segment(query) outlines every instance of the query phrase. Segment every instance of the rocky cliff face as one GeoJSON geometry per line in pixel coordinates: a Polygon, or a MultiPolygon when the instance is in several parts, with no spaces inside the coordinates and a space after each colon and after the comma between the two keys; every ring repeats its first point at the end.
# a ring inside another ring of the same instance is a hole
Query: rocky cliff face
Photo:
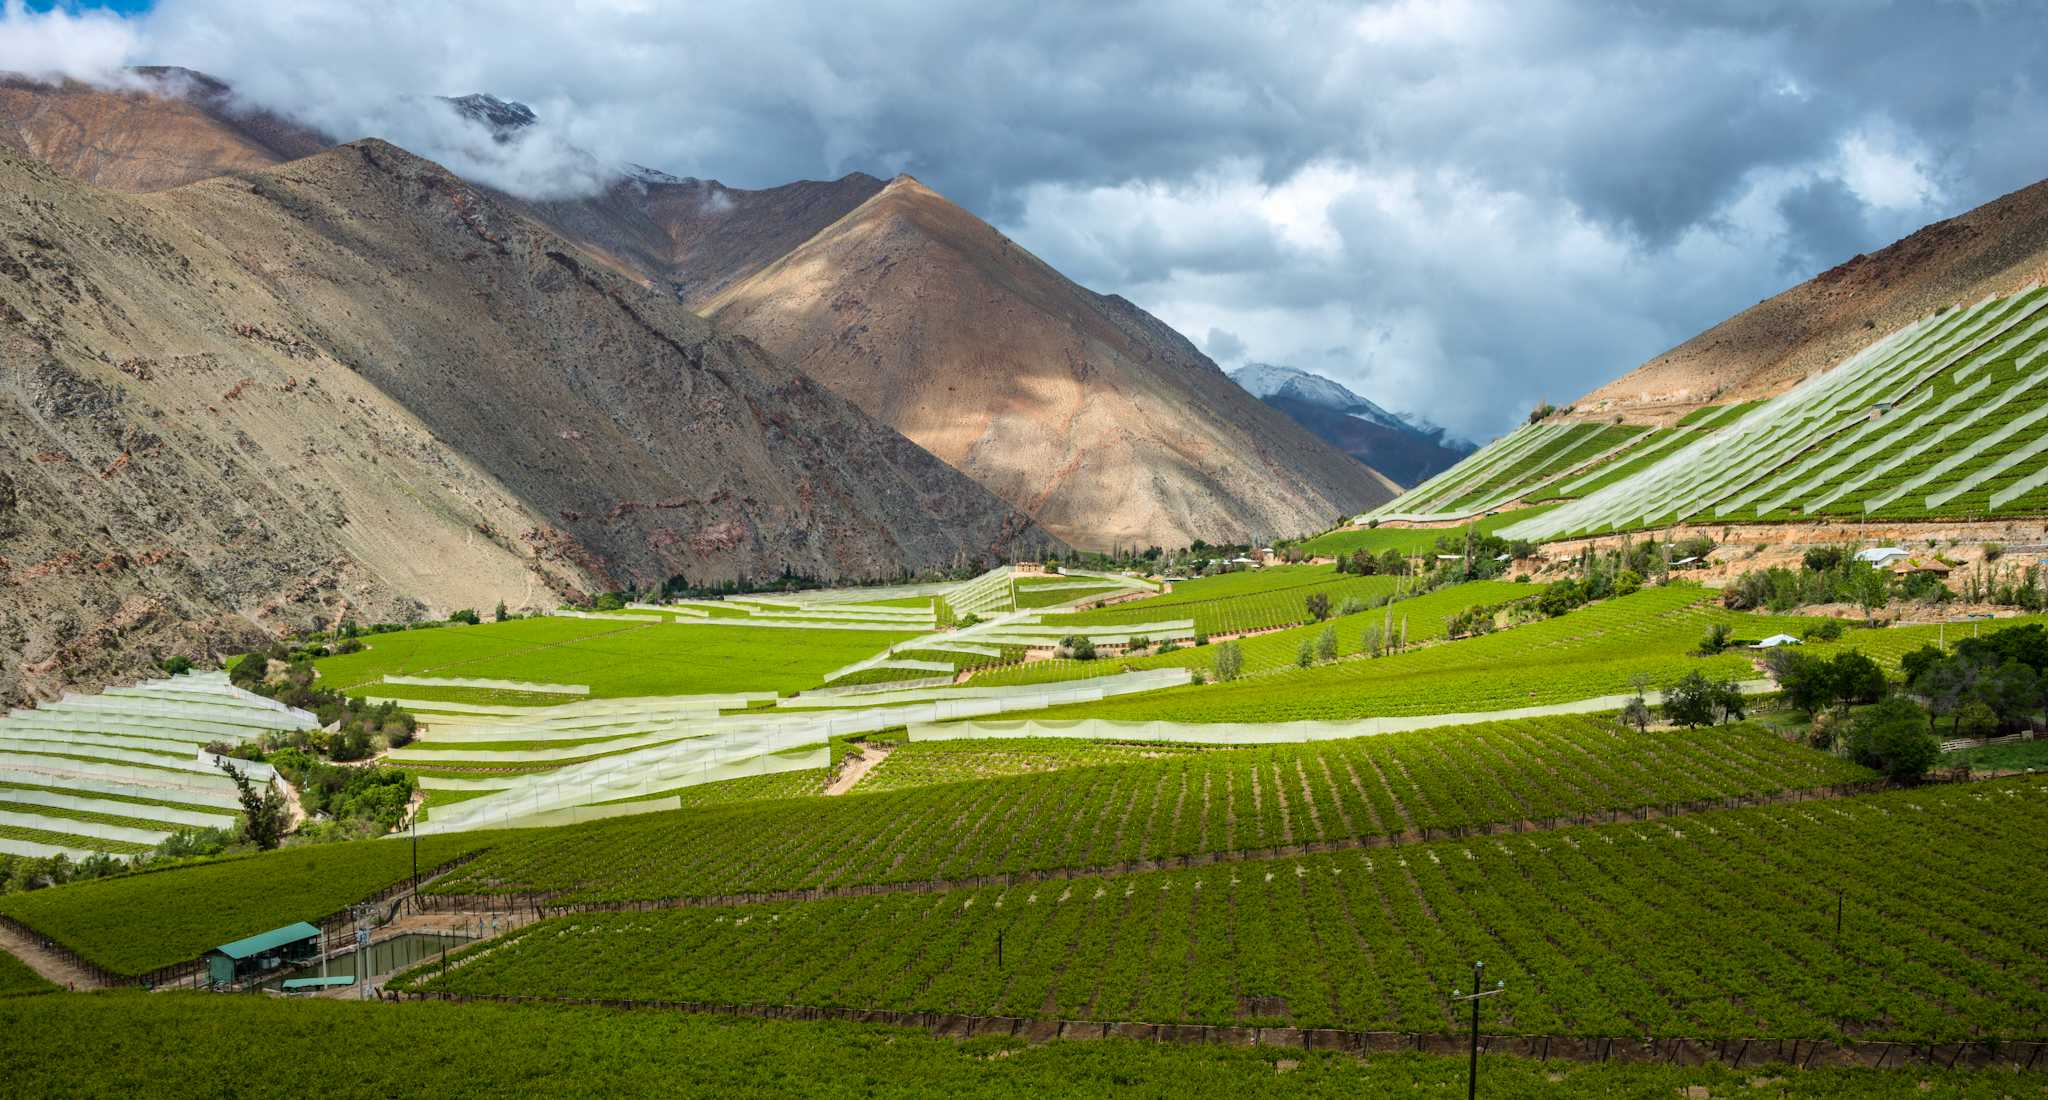
{"type": "Polygon", "coordinates": [[[1084,546],[1238,541],[1321,530],[1343,513],[1391,499],[1389,483],[1246,393],[1173,329],[1120,297],[1095,295],[1067,279],[986,224],[908,177],[900,177],[847,215],[752,277],[735,283],[708,303],[713,318],[757,341],[960,469],[1067,541],[1084,546]]]}
{"type": "Polygon", "coordinates": [[[542,607],[575,590],[794,571],[830,578],[878,577],[1039,547],[1030,522],[924,451],[742,338],[721,332],[674,301],[581,261],[574,247],[428,162],[369,140],[270,170],[131,198],[85,188],[45,165],[0,154],[0,540],[0,692],[14,698],[131,672],[163,652],[207,650],[285,626],[507,602],[542,607]]]}

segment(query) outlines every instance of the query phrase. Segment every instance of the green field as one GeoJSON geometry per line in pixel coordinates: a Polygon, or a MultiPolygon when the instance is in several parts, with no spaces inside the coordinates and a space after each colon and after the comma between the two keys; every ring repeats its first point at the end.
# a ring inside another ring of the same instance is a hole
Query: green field
{"type": "Polygon", "coordinates": [[[1127,861],[1415,833],[1867,780],[1871,773],[1751,726],[1643,734],[1617,729],[1609,718],[1564,717],[1295,745],[1170,755],[1133,762],[821,800],[655,815],[519,834],[433,885],[441,893],[554,893],[564,900],[613,901],[1109,866],[1127,861]]]}
{"type": "MultiPolygon", "coordinates": [[[[780,1021],[577,1007],[375,1003],[165,994],[31,997],[0,1002],[0,1077],[17,1100],[154,1095],[379,1100],[393,1096],[530,1096],[840,1098],[1101,1098],[1463,1096],[1465,1060],[1404,1053],[1372,1057],[1224,1045],[1170,1046],[1119,1039],[1032,1044],[1017,1038],[948,1039],[906,1029],[854,1023],[780,1021]],[[290,1052],[267,1060],[258,1073],[223,1069],[221,1050],[290,1052]],[[91,1036],[91,1041],[54,1041],[55,1036],[91,1036]]],[[[1997,1100],[2033,1083],[2002,1071],[1806,1070],[1753,1061],[1746,1069],[1545,1062],[1491,1055],[1480,1060],[1483,1095],[1521,1100],[1637,1100],[1676,1097],[1754,1097],[1758,1099],[1997,1100]]]]}
{"type": "Polygon", "coordinates": [[[1197,631],[1208,634],[1234,633],[1308,621],[1306,599],[1314,593],[1325,596],[1334,610],[1348,598],[1370,603],[1390,599],[1402,583],[1397,577],[1339,574],[1330,566],[1297,565],[1246,570],[1175,582],[1171,592],[1098,610],[1045,616],[1044,623],[1060,625],[1132,625],[1193,619],[1197,631]]]}
{"type": "MultiPolygon", "coordinates": [[[[818,685],[825,673],[917,636],[916,632],[724,626],[689,623],[649,624],[563,618],[539,618],[498,623],[367,636],[362,652],[317,660],[322,683],[361,694],[403,698],[439,698],[483,702],[491,692],[382,684],[386,674],[589,685],[593,699],[769,690],[787,694],[818,685]]],[[[561,703],[576,697],[556,695],[532,700],[561,703]]]]}
{"type": "MultiPolygon", "coordinates": [[[[1245,674],[1293,667],[1304,639],[1314,643],[1327,628],[1336,629],[1340,657],[1361,653],[1368,627],[1376,626],[1398,640],[1404,629],[1410,646],[1444,638],[1449,619],[1471,608],[1539,596],[1546,586],[1493,581],[1475,581],[1441,588],[1378,608],[1330,620],[1240,639],[1245,674]]],[[[995,685],[1056,682],[1112,674],[1128,669],[1178,667],[1212,669],[1216,656],[1212,646],[1186,648],[1139,657],[1081,661],[1058,659],[1036,661],[974,676],[972,684],[995,685]]]]}
{"type": "Polygon", "coordinates": [[[2048,839],[2048,790],[2032,783],[1843,799],[1817,814],[1803,805],[1707,813],[1692,818],[1099,878],[762,906],[577,915],[532,926],[442,978],[427,969],[422,986],[462,993],[793,1004],[1063,1018],[1449,1032],[1459,1023],[1448,998],[1466,960],[1479,958],[1515,992],[1498,1003],[1498,1030],[1544,1035],[1734,1038],[1757,1035],[1921,1041],[2038,1037],[2048,1026],[2048,967],[2036,926],[2048,889],[2032,865],[2048,839]],[[1006,966],[989,965],[996,931],[1006,936],[1006,966]],[[1867,852],[1886,853],[1886,873],[1867,874],[1867,852]],[[1836,891],[1843,895],[1842,931],[1833,930],[1836,891]]]}
{"type": "MultiPolygon", "coordinates": [[[[1348,556],[1361,548],[1377,556],[1391,549],[1410,557],[1434,554],[1438,538],[1450,538],[1455,542],[1463,539],[1468,524],[1435,527],[1404,527],[1383,525],[1375,527],[1342,527],[1306,540],[1298,548],[1313,556],[1348,556]]],[[[1540,515],[1554,506],[1547,504],[1475,518],[1469,525],[1476,533],[1491,534],[1509,524],[1540,515]]]]}
{"type": "Polygon", "coordinates": [[[57,987],[44,979],[19,959],[4,951],[0,951],[0,999],[17,996],[53,992],[57,987]]]}
{"type": "Polygon", "coordinates": [[[1129,763],[1206,751],[1182,746],[1131,744],[1071,740],[1018,738],[989,741],[946,741],[905,743],[893,749],[881,764],[860,781],[857,790],[863,794],[1108,764],[1129,763]]]}
{"type": "MultiPolygon", "coordinates": [[[[1711,676],[1745,679],[1757,677],[1746,650],[1699,658],[1692,653],[1713,622],[1735,623],[1739,638],[1760,638],[1801,621],[1742,615],[1721,609],[1705,589],[1678,586],[1653,589],[1581,608],[1563,616],[1489,634],[1377,658],[1355,657],[1304,670],[1287,668],[1226,683],[1195,685],[1047,710],[1043,716],[1199,722],[1259,722],[1485,712],[1564,702],[1627,691],[1638,674],[1659,685],[1698,669],[1711,676]]],[[[1353,620],[1349,630],[1356,635],[1380,620],[1369,614],[1353,620]]]]}
{"type": "MultiPolygon", "coordinates": [[[[213,946],[298,921],[316,921],[410,877],[413,867],[411,845],[397,840],[368,840],[286,849],[181,868],[97,880],[23,893],[0,895],[0,912],[29,926],[92,963],[118,974],[138,975],[196,958],[213,946]]],[[[419,840],[420,864],[424,871],[496,841],[498,833],[426,837],[419,840]]]]}

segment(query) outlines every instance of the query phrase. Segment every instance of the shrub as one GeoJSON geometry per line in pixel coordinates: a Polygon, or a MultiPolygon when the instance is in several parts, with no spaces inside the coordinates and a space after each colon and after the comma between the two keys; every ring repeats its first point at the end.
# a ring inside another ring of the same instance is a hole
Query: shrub
{"type": "Polygon", "coordinates": [[[481,622],[478,613],[473,609],[460,609],[450,615],[448,621],[454,623],[462,623],[468,625],[477,625],[481,622]]]}
{"type": "Polygon", "coordinates": [[[1057,649],[1060,656],[1081,661],[1093,660],[1096,655],[1094,643],[1084,635],[1075,634],[1062,638],[1057,649]]]}
{"type": "Polygon", "coordinates": [[[1823,641],[1831,641],[1839,639],[1843,632],[1843,625],[1838,619],[1826,619],[1804,631],[1803,636],[1808,639],[1823,641]]]}
{"type": "Polygon", "coordinates": [[[1643,582],[1642,576],[1633,569],[1624,569],[1613,579],[1613,587],[1614,595],[1618,597],[1632,595],[1640,590],[1643,582]]]}
{"type": "Polygon", "coordinates": [[[171,676],[178,676],[190,672],[194,666],[190,659],[181,655],[173,655],[161,661],[160,666],[165,673],[171,676]]]}
{"type": "Polygon", "coordinates": [[[1315,644],[1311,638],[1303,637],[1298,651],[1297,660],[1298,667],[1305,669],[1311,667],[1315,662],[1315,644]]]}
{"type": "Polygon", "coordinates": [[[1728,649],[1731,643],[1732,631],[1727,623],[1714,623],[1701,641],[1699,653],[1703,655],[1716,655],[1728,649]]]}
{"type": "Polygon", "coordinates": [[[1814,546],[1805,551],[1802,558],[1803,568],[1811,572],[1826,572],[1838,568],[1843,562],[1845,555],[1841,546],[1814,546]]]}
{"type": "Polygon", "coordinates": [[[1324,661],[1332,660],[1337,656],[1338,646],[1337,628],[1333,625],[1325,628],[1319,635],[1316,645],[1316,655],[1319,660],[1324,661]]]}
{"type": "Polygon", "coordinates": [[[507,621],[509,617],[507,606],[503,600],[499,600],[494,608],[493,617],[494,621],[499,622],[507,621]]]}
{"type": "Polygon", "coordinates": [[[1354,596],[1348,596],[1337,609],[1337,613],[1341,616],[1346,616],[1361,613],[1367,609],[1367,604],[1361,598],[1354,596]]]}
{"type": "Polygon", "coordinates": [[[1328,618],[1331,610],[1330,600],[1327,594],[1317,592],[1305,597],[1305,609],[1311,620],[1320,622],[1328,618]]]}

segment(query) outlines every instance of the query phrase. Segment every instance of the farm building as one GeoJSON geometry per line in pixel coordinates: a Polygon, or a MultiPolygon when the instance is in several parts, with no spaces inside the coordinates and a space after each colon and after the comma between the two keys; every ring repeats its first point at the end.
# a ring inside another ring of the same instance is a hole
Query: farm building
{"type": "Polygon", "coordinates": [[[1923,574],[1945,578],[1952,572],[1947,565],[1937,560],[1925,561],[1918,559],[1908,559],[1893,565],[1891,571],[1894,575],[1902,577],[1923,574]]]}
{"type": "Polygon", "coordinates": [[[1855,560],[1881,568],[1886,567],[1909,556],[1907,551],[1902,548],[1893,546],[1864,549],[1856,553],[1855,560]]]}
{"type": "Polygon", "coordinates": [[[304,921],[219,946],[206,953],[209,979],[216,985],[229,984],[251,974],[274,970],[283,965],[309,960],[318,953],[321,931],[315,926],[304,921]]]}

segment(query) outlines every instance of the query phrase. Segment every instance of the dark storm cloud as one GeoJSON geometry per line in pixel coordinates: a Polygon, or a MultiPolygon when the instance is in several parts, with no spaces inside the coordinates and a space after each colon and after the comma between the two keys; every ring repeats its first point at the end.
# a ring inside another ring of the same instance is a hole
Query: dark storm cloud
{"type": "Polygon", "coordinates": [[[53,56],[45,67],[74,72],[142,60],[192,65],[343,136],[382,135],[512,189],[553,195],[598,186],[607,166],[633,162],[749,187],[853,171],[914,173],[1095,289],[1125,294],[1206,343],[1221,360],[1288,362],[1326,372],[1388,407],[1412,409],[1474,436],[1500,430],[1537,399],[1568,400],[1727,315],[1845,257],[2047,175],[2048,109],[2041,90],[2048,7],[2032,3],[1488,0],[1364,3],[934,3],[690,5],[582,2],[527,6],[484,0],[431,4],[167,0],[142,20],[32,18],[14,8],[0,25],[0,65],[53,56]],[[525,100],[543,116],[542,132],[507,158],[405,97],[473,91],[525,100]]]}

